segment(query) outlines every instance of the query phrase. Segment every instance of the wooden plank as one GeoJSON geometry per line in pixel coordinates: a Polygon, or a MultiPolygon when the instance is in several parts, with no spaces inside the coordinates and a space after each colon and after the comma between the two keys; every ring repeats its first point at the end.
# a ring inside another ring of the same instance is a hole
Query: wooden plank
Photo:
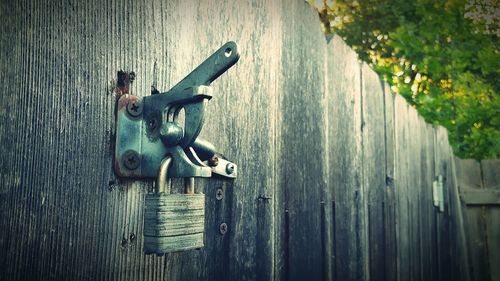
{"type": "Polygon", "coordinates": [[[450,280],[451,276],[450,259],[451,249],[450,240],[450,224],[448,218],[450,214],[450,202],[448,197],[449,191],[449,178],[447,178],[447,174],[448,164],[446,160],[446,150],[447,140],[445,132],[442,131],[441,128],[437,128],[435,135],[435,172],[436,176],[442,175],[443,179],[444,205],[444,212],[436,213],[438,226],[437,239],[438,260],[439,264],[438,269],[438,278],[441,280],[450,280]]]}
{"type": "Polygon", "coordinates": [[[397,250],[396,227],[396,209],[394,181],[395,165],[396,161],[395,156],[395,120],[394,116],[395,112],[394,103],[395,95],[391,92],[388,84],[384,82],[384,102],[385,136],[385,152],[386,184],[384,202],[384,212],[385,246],[385,276],[386,280],[391,281],[397,280],[397,250]]]}
{"type": "MultiPolygon", "coordinates": [[[[465,228],[468,244],[468,252],[470,256],[471,272],[472,280],[490,280],[490,266],[488,258],[488,251],[486,241],[484,211],[482,207],[476,206],[468,206],[463,209],[464,213],[464,223],[467,227],[465,228]]],[[[481,173],[480,164],[474,160],[464,160],[455,158],[455,165],[457,181],[460,191],[467,187],[470,188],[480,189],[482,185],[481,182],[481,173]]]]}
{"type": "Polygon", "coordinates": [[[398,249],[397,247],[398,259],[397,264],[398,280],[410,280],[410,266],[409,254],[410,248],[409,231],[408,208],[408,174],[409,168],[408,152],[409,148],[408,146],[409,130],[407,122],[408,114],[408,106],[401,96],[396,96],[395,101],[395,145],[396,149],[395,154],[396,163],[395,168],[395,177],[394,181],[396,193],[396,221],[397,227],[396,232],[398,249]]]}
{"type": "Polygon", "coordinates": [[[429,131],[424,119],[419,116],[418,120],[419,142],[419,149],[415,152],[420,154],[419,181],[420,182],[417,199],[418,203],[418,219],[419,239],[420,245],[419,249],[420,253],[419,258],[420,266],[420,276],[421,280],[431,280],[432,265],[430,259],[432,249],[430,244],[432,240],[430,234],[432,233],[430,229],[430,219],[432,218],[434,209],[431,203],[432,201],[432,185],[433,171],[432,160],[433,153],[432,148],[429,144],[433,142],[432,131],[429,131]]]}
{"type": "Polygon", "coordinates": [[[433,218],[436,210],[433,205],[433,197],[432,188],[434,176],[434,129],[431,125],[427,124],[423,118],[419,115],[418,120],[418,129],[420,133],[420,138],[417,144],[418,148],[416,153],[420,152],[419,181],[418,197],[415,198],[418,203],[417,213],[418,212],[419,249],[419,253],[420,270],[419,274],[421,280],[432,280],[436,271],[436,266],[435,258],[433,254],[433,241],[432,237],[433,229],[433,218]]]}
{"type": "MultiPolygon", "coordinates": [[[[465,230],[463,205],[460,199],[460,193],[457,180],[453,152],[450,146],[447,146],[447,160],[450,166],[447,177],[450,178],[450,205],[452,209],[450,219],[452,223],[451,238],[454,242],[452,255],[452,267],[452,274],[451,278],[455,280],[461,280],[468,281],[473,280],[472,277],[469,265],[471,264],[467,244],[467,240],[465,230]]],[[[448,133],[445,132],[447,140],[448,138],[448,133]]]]}
{"type": "Polygon", "coordinates": [[[500,253],[499,255],[500,247],[500,210],[497,208],[489,208],[489,215],[486,222],[487,224],[487,239],[489,258],[489,263],[491,267],[491,280],[496,281],[500,280],[500,269],[496,265],[500,264],[500,253]]]}
{"type": "Polygon", "coordinates": [[[334,204],[332,204],[334,219],[333,229],[335,238],[333,249],[335,259],[333,272],[334,280],[363,280],[367,278],[368,274],[365,267],[365,251],[366,239],[363,235],[362,199],[361,164],[361,70],[355,53],[338,37],[334,36],[329,44],[327,60],[329,80],[328,87],[329,91],[328,102],[328,125],[329,184],[334,188],[334,204]]]}
{"type": "Polygon", "coordinates": [[[460,193],[456,173],[456,169],[453,157],[453,152],[450,146],[448,149],[449,156],[448,156],[450,164],[452,165],[449,172],[449,176],[451,180],[450,204],[454,210],[451,216],[452,224],[453,222],[452,234],[455,241],[454,251],[452,254],[455,258],[452,259],[454,263],[453,271],[455,280],[459,280],[468,281],[473,280],[472,277],[470,267],[471,264],[469,251],[467,243],[466,230],[466,226],[464,222],[464,210],[463,205],[460,199],[460,193]]]}
{"type": "Polygon", "coordinates": [[[421,280],[422,265],[421,260],[421,246],[422,241],[421,237],[420,212],[420,193],[422,189],[421,176],[421,155],[420,151],[421,147],[421,133],[419,123],[419,118],[418,114],[414,108],[410,107],[409,106],[407,119],[410,136],[408,139],[408,157],[409,161],[408,172],[408,208],[407,210],[409,218],[408,226],[410,243],[409,252],[409,261],[411,265],[410,270],[410,280],[421,280]]]}
{"type": "Polygon", "coordinates": [[[321,62],[325,59],[326,44],[317,42],[324,42],[324,36],[321,32],[316,13],[307,3],[299,1],[282,3],[287,16],[283,18],[283,29],[282,72],[283,78],[281,82],[282,96],[280,100],[280,117],[282,121],[280,130],[281,180],[285,210],[279,210],[287,215],[286,224],[288,253],[286,269],[286,280],[320,280],[325,276],[324,259],[322,248],[324,244],[322,240],[325,236],[321,232],[324,221],[321,215],[326,192],[328,188],[326,181],[328,173],[325,169],[325,105],[323,101],[325,97],[325,66],[321,62]]]}
{"type": "MultiPolygon", "coordinates": [[[[497,281],[500,280],[500,268],[494,265],[500,264],[500,208],[492,206],[486,210],[487,214],[486,221],[486,230],[489,260],[491,275],[491,280],[497,281]]],[[[497,160],[485,160],[481,161],[482,181],[485,189],[497,193],[500,191],[500,160],[496,159],[497,160]]]]}
{"type": "Polygon", "coordinates": [[[483,178],[483,182],[484,188],[500,189],[500,160],[496,159],[494,160],[482,160],[481,163],[482,172],[483,178]]]}
{"type": "Polygon", "coordinates": [[[424,210],[425,215],[423,217],[422,226],[424,230],[422,238],[424,243],[422,255],[424,264],[423,280],[438,280],[438,272],[437,241],[435,238],[435,234],[438,230],[436,215],[437,210],[432,203],[433,201],[432,185],[435,179],[435,151],[436,149],[434,139],[435,127],[429,124],[425,124],[426,135],[425,140],[427,148],[422,155],[423,161],[422,177],[426,192],[423,197],[425,207],[424,210]]]}
{"type": "Polygon", "coordinates": [[[385,265],[386,259],[379,258],[385,256],[384,213],[384,197],[386,185],[385,182],[385,143],[384,118],[384,94],[381,81],[376,73],[365,64],[363,64],[362,69],[362,151],[362,192],[364,199],[366,208],[364,216],[366,216],[365,226],[367,233],[369,257],[366,262],[369,267],[369,280],[386,280],[385,265]]]}
{"type": "Polygon", "coordinates": [[[484,189],[479,189],[465,188],[461,191],[463,192],[462,197],[465,204],[470,205],[500,205],[500,190],[484,189]]]}

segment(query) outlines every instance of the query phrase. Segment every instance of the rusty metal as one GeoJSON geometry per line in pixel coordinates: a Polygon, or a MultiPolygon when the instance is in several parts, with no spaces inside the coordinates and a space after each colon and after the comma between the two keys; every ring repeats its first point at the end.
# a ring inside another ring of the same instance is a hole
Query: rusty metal
{"type": "Polygon", "coordinates": [[[129,78],[129,73],[121,70],[117,72],[117,77],[115,93],[118,95],[121,95],[128,94],[129,90],[130,79],[129,78]]]}
{"type": "Polygon", "coordinates": [[[217,156],[214,156],[207,161],[209,166],[214,167],[218,165],[219,159],[217,156]]]}

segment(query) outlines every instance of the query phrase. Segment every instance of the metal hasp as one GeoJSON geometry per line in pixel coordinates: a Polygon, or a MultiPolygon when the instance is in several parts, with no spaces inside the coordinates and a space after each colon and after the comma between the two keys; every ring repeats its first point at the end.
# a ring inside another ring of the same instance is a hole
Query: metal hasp
{"type": "Polygon", "coordinates": [[[166,157],[172,157],[172,163],[168,171],[168,177],[211,177],[212,173],[231,178],[235,178],[237,174],[237,166],[218,155],[213,145],[198,137],[203,125],[206,101],[212,98],[212,92],[211,83],[236,63],[239,59],[238,47],[235,42],[227,42],[169,91],[141,98],[133,95],[124,95],[117,101],[116,130],[116,142],[114,160],[114,169],[116,174],[121,177],[134,178],[153,178],[157,176],[162,160],[166,157]]]}

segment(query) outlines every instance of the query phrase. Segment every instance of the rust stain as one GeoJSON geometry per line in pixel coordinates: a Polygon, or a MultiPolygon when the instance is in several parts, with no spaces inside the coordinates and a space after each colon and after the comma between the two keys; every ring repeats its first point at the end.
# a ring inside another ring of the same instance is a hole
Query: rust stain
{"type": "Polygon", "coordinates": [[[121,70],[120,69],[117,73],[117,81],[115,91],[116,95],[119,96],[130,93],[129,92],[129,88],[131,80],[130,74],[128,72],[121,70]]]}
{"type": "Polygon", "coordinates": [[[117,111],[126,110],[126,107],[129,102],[133,103],[137,102],[139,98],[136,96],[130,95],[126,95],[119,98],[117,104],[117,111]]]}
{"type": "Polygon", "coordinates": [[[120,128],[118,125],[119,120],[118,117],[118,113],[122,112],[127,110],[127,105],[130,103],[134,103],[138,101],[139,97],[133,95],[127,94],[123,94],[125,95],[117,96],[115,111],[116,124],[113,147],[114,154],[113,152],[113,166],[115,173],[118,177],[136,177],[140,176],[140,169],[134,170],[134,171],[124,168],[122,162],[121,155],[117,155],[116,147],[119,140],[116,137],[121,135],[120,128]]]}

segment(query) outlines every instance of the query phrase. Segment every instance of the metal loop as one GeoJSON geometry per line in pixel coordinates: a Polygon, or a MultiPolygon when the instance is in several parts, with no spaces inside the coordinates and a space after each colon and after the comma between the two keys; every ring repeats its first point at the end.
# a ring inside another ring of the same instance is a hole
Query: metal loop
{"type": "MultiPolygon", "coordinates": [[[[167,156],[162,160],[159,171],[157,179],[157,193],[160,193],[165,192],[168,180],[167,175],[168,177],[168,170],[171,165],[172,161],[172,157],[171,156],[167,156]]],[[[168,190],[169,194],[172,190],[168,190]]]]}
{"type": "MultiPolygon", "coordinates": [[[[167,156],[162,160],[159,171],[157,179],[157,193],[163,193],[165,192],[167,188],[166,187],[168,183],[168,170],[170,167],[172,162],[172,158],[171,156],[167,156]]],[[[188,177],[190,178],[185,178],[184,187],[184,192],[187,194],[194,194],[194,178],[192,177],[188,177]]],[[[168,193],[171,193],[171,189],[168,189],[168,193]]]]}

